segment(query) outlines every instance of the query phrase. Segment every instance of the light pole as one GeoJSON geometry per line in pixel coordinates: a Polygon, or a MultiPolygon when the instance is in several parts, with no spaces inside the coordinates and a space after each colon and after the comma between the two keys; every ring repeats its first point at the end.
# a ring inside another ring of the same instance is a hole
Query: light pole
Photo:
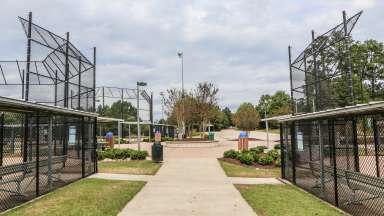
{"type": "Polygon", "coordinates": [[[137,82],[137,131],[138,147],[139,152],[140,150],[140,142],[141,138],[140,121],[140,98],[139,100],[140,96],[140,86],[145,86],[148,84],[144,82],[137,82]]]}
{"type": "Polygon", "coordinates": [[[162,119],[165,120],[164,117],[164,93],[162,92],[160,92],[161,100],[162,100],[161,103],[162,115],[162,119]]]}
{"type": "Polygon", "coordinates": [[[264,116],[266,120],[265,123],[266,121],[266,132],[267,144],[268,150],[270,146],[269,143],[269,130],[267,116],[267,110],[271,101],[271,99],[267,99],[264,103],[264,112],[265,116],[264,116]]]}
{"type": "Polygon", "coordinates": [[[184,114],[185,109],[184,104],[184,81],[183,64],[183,53],[184,52],[180,51],[176,54],[178,54],[178,56],[181,60],[181,65],[182,81],[182,137],[184,136],[185,132],[184,114]]]}

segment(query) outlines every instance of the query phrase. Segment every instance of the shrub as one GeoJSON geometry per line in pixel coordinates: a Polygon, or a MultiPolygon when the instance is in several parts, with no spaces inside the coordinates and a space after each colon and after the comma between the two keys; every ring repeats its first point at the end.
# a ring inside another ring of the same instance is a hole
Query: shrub
{"type": "Polygon", "coordinates": [[[260,157],[259,155],[261,155],[254,152],[249,153],[253,156],[254,162],[258,162],[260,157]]]}
{"type": "Polygon", "coordinates": [[[223,158],[228,158],[237,159],[239,154],[240,154],[240,153],[232,149],[231,150],[225,151],[223,155],[225,157],[223,158]]]}
{"type": "Polygon", "coordinates": [[[260,154],[259,157],[258,163],[261,165],[268,165],[272,164],[274,160],[272,159],[274,158],[269,155],[264,153],[262,154],[260,154]]]}
{"type": "Polygon", "coordinates": [[[281,144],[276,144],[274,147],[274,149],[279,150],[281,149],[281,144]]]}
{"type": "Polygon", "coordinates": [[[279,167],[281,167],[281,158],[279,158],[275,161],[275,165],[279,167]]]}
{"type": "Polygon", "coordinates": [[[254,159],[252,155],[253,154],[247,153],[241,153],[239,157],[239,161],[244,164],[251,165],[253,163],[254,159]]]}
{"type": "Polygon", "coordinates": [[[104,151],[99,151],[97,152],[98,158],[98,160],[102,160],[106,158],[113,159],[126,159],[130,157],[131,153],[134,150],[130,149],[108,149],[104,151]]]}
{"type": "Polygon", "coordinates": [[[277,160],[280,156],[279,152],[277,151],[279,150],[273,149],[275,150],[270,150],[267,154],[273,158],[273,160],[277,160]]]}
{"type": "Polygon", "coordinates": [[[100,162],[100,160],[104,160],[105,158],[104,152],[99,150],[97,150],[97,158],[100,162]]]}
{"type": "Polygon", "coordinates": [[[259,146],[252,148],[249,150],[257,154],[263,153],[266,148],[267,150],[267,147],[265,146],[259,146]]]}
{"type": "Polygon", "coordinates": [[[148,155],[148,152],[146,151],[132,151],[130,157],[131,155],[131,160],[145,160],[148,155]]]}

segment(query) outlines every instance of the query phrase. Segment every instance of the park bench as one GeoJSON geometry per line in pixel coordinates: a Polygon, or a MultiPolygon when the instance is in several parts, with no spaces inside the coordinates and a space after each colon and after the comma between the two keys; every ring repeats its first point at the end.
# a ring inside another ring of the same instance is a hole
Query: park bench
{"type": "MultiPolygon", "coordinates": [[[[22,163],[4,166],[0,167],[0,186],[10,183],[16,183],[16,188],[15,190],[3,188],[0,188],[0,191],[2,191],[17,195],[22,195],[21,189],[21,185],[22,181],[28,177],[33,177],[28,184],[27,187],[31,184],[36,177],[33,171],[36,167],[36,161],[31,161],[22,163]]],[[[66,155],[62,156],[56,156],[52,158],[51,171],[49,171],[48,166],[48,159],[39,160],[39,175],[47,175],[51,174],[51,177],[57,180],[61,180],[60,176],[65,166],[65,163],[67,159],[66,155]]]]}
{"type": "MultiPolygon", "coordinates": [[[[320,163],[310,161],[309,164],[311,172],[311,173],[316,179],[315,187],[314,185],[313,188],[320,188],[321,182],[321,170],[320,163]]],[[[344,182],[345,180],[345,175],[344,170],[336,168],[338,169],[336,169],[338,180],[338,182],[344,182]]],[[[331,175],[332,176],[334,176],[334,168],[331,166],[323,165],[324,173],[327,173],[331,175]]],[[[334,180],[333,178],[329,178],[324,180],[324,183],[330,182],[334,180]]]]}
{"type": "Polygon", "coordinates": [[[349,189],[352,190],[353,194],[352,199],[344,204],[347,204],[345,205],[352,204],[361,204],[361,201],[369,200],[379,198],[384,198],[384,179],[373,176],[366,175],[361,173],[347,170],[345,170],[346,181],[349,189]],[[369,194],[373,196],[367,197],[359,199],[357,198],[356,193],[357,191],[361,191],[369,194]]]}

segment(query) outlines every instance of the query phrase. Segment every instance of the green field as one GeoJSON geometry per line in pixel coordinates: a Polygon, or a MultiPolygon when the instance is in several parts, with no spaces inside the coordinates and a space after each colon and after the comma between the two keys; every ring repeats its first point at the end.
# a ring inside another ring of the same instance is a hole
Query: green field
{"type": "Polygon", "coordinates": [[[281,169],[280,167],[273,168],[269,169],[264,169],[260,168],[258,169],[250,167],[243,166],[219,160],[220,164],[227,176],[232,177],[250,177],[269,178],[269,177],[273,178],[280,177],[281,169]]]}
{"type": "Polygon", "coordinates": [[[161,165],[160,163],[155,163],[149,160],[131,160],[129,161],[123,161],[103,162],[99,162],[98,165],[98,172],[101,173],[109,173],[128,174],[133,174],[150,175],[154,175],[160,169],[161,165]]]}
{"type": "Polygon", "coordinates": [[[306,193],[291,185],[235,185],[241,194],[248,203],[254,210],[258,216],[310,216],[314,215],[319,216],[338,216],[345,215],[340,211],[319,200],[312,195],[306,193]]]}
{"type": "Polygon", "coordinates": [[[107,180],[101,179],[83,179],[52,192],[36,200],[21,206],[1,215],[12,216],[19,216],[23,215],[34,216],[76,216],[80,215],[107,216],[115,216],[141,189],[145,184],[145,182],[133,181],[107,180]]]}

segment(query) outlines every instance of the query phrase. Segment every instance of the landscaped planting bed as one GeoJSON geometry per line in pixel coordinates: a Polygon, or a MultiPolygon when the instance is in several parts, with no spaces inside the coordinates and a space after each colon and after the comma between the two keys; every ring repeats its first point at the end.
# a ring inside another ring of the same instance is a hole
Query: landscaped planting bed
{"type": "Polygon", "coordinates": [[[276,145],[275,146],[273,150],[266,151],[267,147],[263,146],[258,146],[254,148],[250,148],[249,150],[240,151],[230,150],[224,152],[222,160],[233,163],[238,164],[242,164],[250,166],[265,168],[272,168],[277,166],[278,168],[281,164],[280,151],[280,144],[276,145]]]}

